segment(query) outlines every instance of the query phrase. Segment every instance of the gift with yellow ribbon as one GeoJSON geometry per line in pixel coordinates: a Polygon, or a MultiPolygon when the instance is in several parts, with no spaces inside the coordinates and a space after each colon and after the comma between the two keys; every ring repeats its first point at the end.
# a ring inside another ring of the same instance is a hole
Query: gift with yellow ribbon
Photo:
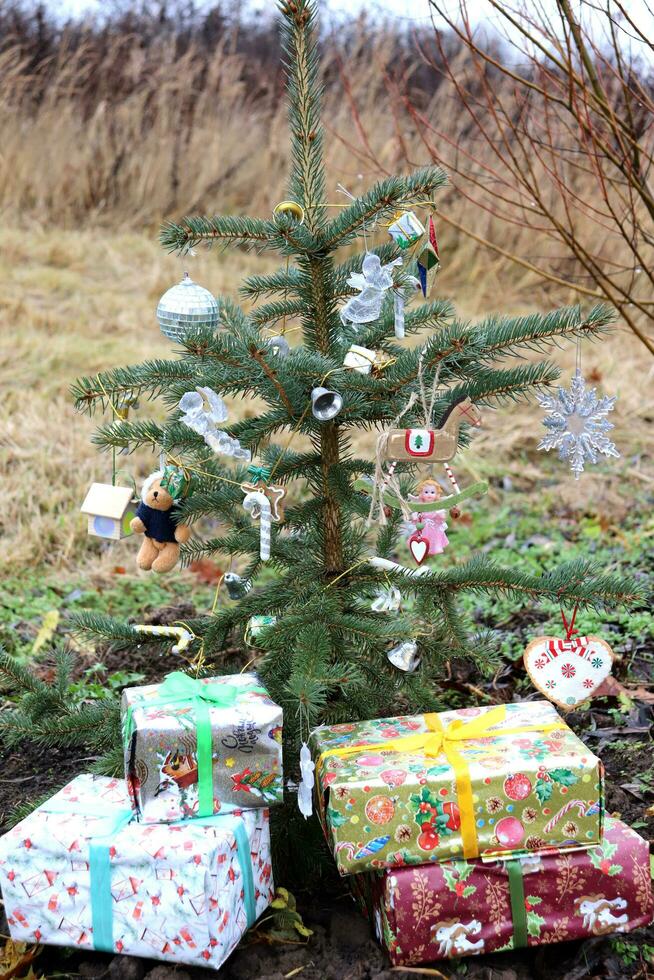
{"type": "Polygon", "coordinates": [[[363,870],[452,859],[539,852],[552,848],[584,848],[600,841],[603,811],[603,782],[600,762],[562,721],[551,704],[543,701],[374,720],[348,725],[323,726],[312,733],[310,744],[316,761],[316,778],[319,814],[341,875],[363,870]]]}
{"type": "Polygon", "coordinates": [[[205,817],[219,811],[222,803],[247,807],[268,806],[283,801],[281,741],[282,729],[282,709],[273,702],[254,673],[198,679],[176,670],[167,676],[162,684],[127,689],[123,692],[122,715],[126,778],[134,806],[145,823],[168,822],[191,817],[205,817]]]}

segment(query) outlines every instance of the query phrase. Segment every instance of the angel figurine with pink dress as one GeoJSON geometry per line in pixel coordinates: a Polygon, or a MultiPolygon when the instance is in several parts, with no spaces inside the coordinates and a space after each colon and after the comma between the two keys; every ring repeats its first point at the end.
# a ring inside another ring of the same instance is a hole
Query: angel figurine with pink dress
{"type": "MultiPolygon", "coordinates": [[[[449,543],[446,533],[447,525],[446,520],[447,510],[435,510],[424,512],[418,512],[414,515],[416,519],[415,523],[409,524],[408,528],[411,532],[407,542],[413,557],[419,565],[428,557],[441,554],[449,543]]],[[[408,500],[423,503],[435,503],[442,497],[444,492],[439,482],[433,478],[428,478],[421,481],[416,488],[418,494],[410,494],[408,500]]]]}

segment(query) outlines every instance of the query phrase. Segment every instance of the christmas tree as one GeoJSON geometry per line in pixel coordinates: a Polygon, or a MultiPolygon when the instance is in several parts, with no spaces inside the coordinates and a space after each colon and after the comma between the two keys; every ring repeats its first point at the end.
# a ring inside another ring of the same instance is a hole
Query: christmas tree
{"type": "MultiPolygon", "coordinates": [[[[210,518],[219,530],[210,538],[195,535],[182,551],[185,561],[211,556],[235,566],[249,586],[240,599],[220,601],[213,613],[188,622],[207,669],[221,672],[221,652],[244,634],[253,615],[275,618],[255,639],[261,654],[255,667],[274,699],[284,707],[285,775],[297,777],[299,748],[314,725],[437,708],[445,661],[467,657],[487,667],[492,661],[491,645],[476,633],[457,608],[457,596],[465,590],[510,595],[520,601],[547,598],[567,604],[596,605],[629,602],[636,593],[632,583],[578,561],[539,576],[519,573],[482,556],[464,564],[423,566],[420,575],[368,559],[398,559],[403,509],[390,506],[376,530],[367,525],[371,499],[360,480],[375,476],[374,460],[355,456],[352,439],[362,430],[387,431],[401,415],[401,425],[437,429],[452,407],[468,399],[476,406],[496,407],[553,384],[559,372],[549,360],[516,362],[513,355],[548,349],[563,339],[599,336],[612,318],[607,307],[558,309],[545,315],[490,316],[475,326],[457,319],[449,302],[439,299],[411,308],[404,319],[407,338],[426,334],[418,344],[399,341],[395,334],[396,298],[411,291],[412,263],[396,266],[378,318],[357,328],[342,322],[339,309],[358,291],[347,280],[362,269],[362,254],[351,254],[354,243],[368,245],[372,229],[390,223],[398,211],[432,207],[447,177],[437,166],[383,180],[342,208],[329,207],[324,166],[315,4],[310,0],[282,0],[282,34],[288,73],[291,155],[289,198],[296,204],[265,219],[241,216],[189,217],[163,227],[162,245],[181,254],[201,245],[238,247],[278,253],[279,271],[246,278],[240,294],[254,308],[247,314],[231,297],[218,298],[220,329],[193,328],[176,346],[175,356],[80,379],[73,389],[78,409],[89,413],[127,398],[161,397],[169,411],[165,423],[133,418],[100,426],[95,439],[101,448],[151,446],[188,470],[192,484],[179,509],[186,524],[210,518]],[[267,408],[223,428],[251,452],[257,470],[209,452],[202,436],[180,421],[179,399],[199,388],[211,388],[232,406],[256,396],[267,408]],[[243,507],[243,482],[286,489],[284,517],[272,526],[270,562],[260,560],[260,526],[243,507]],[[312,391],[322,386],[342,396],[341,410],[325,421],[313,415],[312,391]],[[419,669],[403,673],[387,659],[389,649],[407,640],[418,644],[419,669]],[[367,373],[343,367],[352,343],[382,353],[375,369],[367,373]],[[376,596],[392,596],[394,586],[402,596],[402,607],[383,613],[370,608],[376,596]],[[289,324],[298,327],[289,351],[269,339],[289,324]],[[425,418],[424,392],[434,395],[431,418],[425,418]]],[[[70,709],[63,697],[65,668],[56,691],[5,661],[29,695],[12,719],[16,729],[56,743],[90,744],[106,753],[98,768],[120,770],[122,762],[117,705],[109,700],[70,709]]],[[[135,635],[128,623],[88,614],[79,625],[97,636],[124,644],[161,643],[160,637],[135,635]]],[[[310,864],[317,849],[299,843],[314,823],[304,824],[292,796],[282,819],[296,861],[303,849],[310,864]]],[[[422,469],[407,461],[395,469],[396,488],[406,497],[422,469]]],[[[389,240],[370,249],[384,265],[407,253],[389,240]]],[[[464,420],[459,441],[466,446],[470,432],[464,420]]]]}

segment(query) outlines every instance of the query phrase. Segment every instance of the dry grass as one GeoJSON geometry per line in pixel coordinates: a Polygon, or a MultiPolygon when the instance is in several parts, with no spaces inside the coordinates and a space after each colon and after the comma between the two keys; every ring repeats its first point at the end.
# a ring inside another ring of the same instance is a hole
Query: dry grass
{"type": "MultiPolygon", "coordinates": [[[[3,380],[0,414],[0,474],[4,504],[0,524],[4,544],[0,566],[6,572],[42,566],[67,575],[80,568],[96,572],[117,564],[132,565],[133,541],[106,548],[86,537],[78,510],[89,482],[109,478],[111,462],[90,444],[93,422],[73,413],[67,387],[76,376],[170,352],[153,318],[158,297],[182,272],[181,262],[160,252],[154,230],[164,216],[192,211],[267,214],[283,195],[288,150],[285,114],[274,77],[261,82],[254,97],[245,56],[222,44],[200,62],[193,47],[178,56],[171,41],[143,50],[126,36],[108,44],[93,62],[86,49],[60,50],[48,66],[48,81],[39,100],[32,98],[29,75],[17,49],[8,45],[0,56],[0,209],[6,220],[0,236],[0,368],[3,380]]],[[[375,158],[383,169],[395,170],[404,151],[416,165],[429,159],[418,132],[396,118],[380,77],[393,61],[397,38],[359,33],[344,53],[332,44],[326,48],[326,159],[331,200],[339,180],[356,193],[366,189],[378,174],[360,161],[375,158]]],[[[647,426],[653,414],[652,363],[629,333],[619,330],[608,342],[584,351],[584,367],[603,379],[607,390],[618,394],[616,438],[624,457],[574,485],[559,466],[560,485],[551,490],[576,508],[599,508],[618,516],[635,487],[652,487],[647,426]]],[[[546,309],[575,300],[570,290],[537,285],[534,276],[484,252],[444,226],[440,231],[444,265],[437,292],[452,298],[466,315],[546,309]]],[[[535,450],[541,413],[533,406],[487,414],[485,428],[457,467],[463,477],[508,474],[520,487],[538,492],[547,463],[535,450]]],[[[234,294],[243,275],[273,267],[275,259],[238,252],[201,254],[192,260],[191,275],[214,291],[234,294]]],[[[492,214],[473,212],[452,189],[438,200],[440,206],[490,239],[499,237],[492,214]]],[[[423,87],[423,108],[445,131],[455,132],[459,123],[456,106],[423,87]]],[[[528,256],[543,245],[519,227],[507,235],[507,248],[528,256]]],[[[119,459],[137,482],[156,462],[145,452],[119,459]]],[[[567,378],[574,364],[574,352],[568,348],[557,358],[567,378]]]]}
{"type": "MultiPolygon", "coordinates": [[[[0,423],[0,478],[4,489],[2,570],[9,573],[28,567],[48,567],[65,576],[81,569],[98,574],[116,564],[132,566],[134,544],[131,540],[107,547],[87,537],[79,507],[89,483],[110,477],[110,460],[90,444],[93,422],[73,412],[67,386],[76,376],[153,356],[169,355],[171,348],[159,332],[153,313],[159,296],[180,274],[180,260],[163,255],[153,237],[97,231],[5,231],[0,236],[0,370],[4,379],[0,423]]],[[[618,394],[616,439],[624,457],[575,483],[567,478],[565,468],[556,469],[561,485],[550,490],[581,510],[597,508],[618,517],[635,488],[654,484],[653,472],[632,458],[647,451],[648,421],[654,411],[651,363],[643,369],[641,348],[628,334],[618,332],[609,341],[585,351],[585,368],[601,375],[608,390],[618,394]]],[[[456,468],[463,478],[508,474],[517,486],[538,492],[543,478],[544,456],[535,452],[540,412],[534,405],[486,414],[485,427],[456,468]]],[[[460,299],[459,306],[469,316],[499,308],[517,311],[551,304],[551,299],[532,295],[528,301],[507,270],[491,269],[472,250],[448,263],[449,245],[444,237],[445,266],[437,291],[460,299]]],[[[234,293],[244,273],[271,265],[271,258],[239,253],[202,253],[192,260],[192,275],[215,291],[234,293]]],[[[142,478],[157,461],[145,451],[118,460],[127,477],[142,478]]],[[[574,354],[569,348],[558,358],[566,376],[573,367],[574,354]]],[[[494,507],[501,499],[498,491],[489,501],[494,507]]],[[[244,409],[233,404],[235,414],[244,409]]]]}

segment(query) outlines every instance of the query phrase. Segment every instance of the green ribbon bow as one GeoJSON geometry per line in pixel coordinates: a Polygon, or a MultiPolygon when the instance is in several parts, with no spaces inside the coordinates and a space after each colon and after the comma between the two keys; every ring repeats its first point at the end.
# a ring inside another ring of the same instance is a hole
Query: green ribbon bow
{"type": "Polygon", "coordinates": [[[214,811],[213,772],[213,752],[210,707],[228,708],[234,705],[239,694],[251,691],[266,693],[265,689],[258,685],[239,686],[221,682],[205,683],[177,670],[167,675],[156,697],[128,707],[126,717],[126,729],[125,736],[128,741],[134,731],[133,712],[138,707],[148,708],[174,704],[176,706],[189,705],[193,708],[197,738],[198,790],[198,816],[203,817],[212,815],[214,811]]]}
{"type": "Polygon", "coordinates": [[[252,483],[256,484],[261,483],[267,485],[270,478],[271,472],[269,468],[264,466],[250,465],[247,470],[248,474],[252,479],[252,483]]]}

